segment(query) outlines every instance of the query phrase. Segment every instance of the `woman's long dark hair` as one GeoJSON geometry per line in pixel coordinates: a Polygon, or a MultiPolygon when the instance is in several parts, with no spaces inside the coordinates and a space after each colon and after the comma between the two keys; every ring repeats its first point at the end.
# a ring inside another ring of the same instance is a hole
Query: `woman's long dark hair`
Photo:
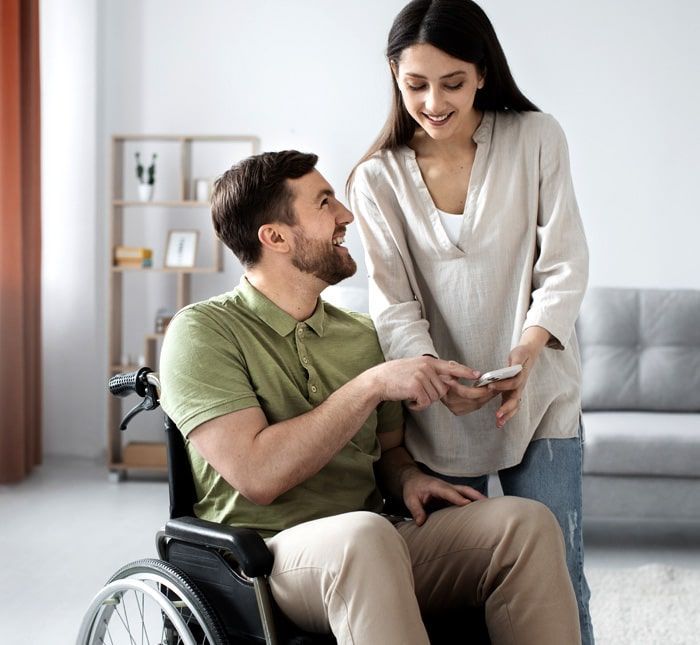
{"type": "MultiPolygon", "coordinates": [[[[389,63],[397,66],[402,53],[406,48],[418,44],[430,44],[453,57],[476,65],[485,78],[484,87],[477,91],[474,103],[475,108],[482,111],[539,111],[536,105],[526,98],[516,85],[511,73],[504,53],[491,23],[484,11],[473,0],[411,0],[396,17],[389,32],[386,54],[389,63]]],[[[389,116],[378,137],[355,167],[381,149],[392,149],[408,144],[414,135],[417,125],[404,106],[401,94],[392,74],[393,99],[389,116]]],[[[354,168],[348,180],[348,186],[354,173],[354,168]]]]}

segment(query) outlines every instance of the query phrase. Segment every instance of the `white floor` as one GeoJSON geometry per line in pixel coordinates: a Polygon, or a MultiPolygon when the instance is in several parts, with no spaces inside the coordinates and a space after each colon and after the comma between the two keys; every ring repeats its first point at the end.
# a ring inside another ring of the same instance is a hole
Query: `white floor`
{"type": "Polygon", "coordinates": [[[168,508],[167,484],[160,481],[127,481],[119,484],[109,482],[104,466],[88,461],[50,460],[34,472],[28,480],[16,486],[0,486],[0,626],[0,644],[5,645],[32,645],[42,643],[70,644],[75,640],[82,615],[94,595],[116,569],[132,560],[155,556],[154,535],[167,518],[168,508]]]}
{"type": "MultiPolygon", "coordinates": [[[[17,645],[48,643],[70,643],[74,641],[83,612],[93,596],[116,569],[130,561],[155,556],[154,535],[167,518],[168,506],[167,484],[162,481],[130,480],[120,483],[109,482],[103,465],[83,460],[50,459],[22,484],[0,487],[0,645],[17,645]]],[[[700,568],[700,533],[681,527],[591,525],[586,528],[587,567],[630,567],[653,563],[669,564],[685,568],[700,568]]]]}

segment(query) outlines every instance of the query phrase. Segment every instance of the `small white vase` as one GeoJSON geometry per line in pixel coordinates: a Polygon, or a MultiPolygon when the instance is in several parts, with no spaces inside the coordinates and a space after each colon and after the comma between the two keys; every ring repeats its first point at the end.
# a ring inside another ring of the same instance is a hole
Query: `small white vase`
{"type": "Polygon", "coordinates": [[[138,186],[138,193],[140,201],[151,201],[153,195],[154,184],[140,183],[138,186]]]}

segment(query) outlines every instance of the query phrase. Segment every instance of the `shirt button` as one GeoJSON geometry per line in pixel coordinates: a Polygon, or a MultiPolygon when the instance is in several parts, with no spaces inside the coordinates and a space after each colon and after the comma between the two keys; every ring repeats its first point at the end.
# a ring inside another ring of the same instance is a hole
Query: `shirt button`
{"type": "Polygon", "coordinates": [[[310,388],[312,392],[312,393],[316,393],[317,391],[317,387],[314,385],[313,384],[310,388]]]}
{"type": "Polygon", "coordinates": [[[303,356],[302,361],[304,364],[308,364],[308,362],[309,362],[307,357],[304,357],[303,356]]]}
{"type": "Polygon", "coordinates": [[[303,328],[301,327],[300,327],[297,329],[297,333],[300,337],[303,336],[304,332],[303,328]]]}

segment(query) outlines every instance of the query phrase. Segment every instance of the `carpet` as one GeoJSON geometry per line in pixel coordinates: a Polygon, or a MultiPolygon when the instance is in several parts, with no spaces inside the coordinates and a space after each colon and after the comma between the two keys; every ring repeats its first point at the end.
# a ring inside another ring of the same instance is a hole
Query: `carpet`
{"type": "Polygon", "coordinates": [[[590,607],[597,645],[700,645],[700,570],[682,569],[660,564],[650,564],[638,568],[624,569],[587,569],[587,577],[592,594],[590,607]]]}

